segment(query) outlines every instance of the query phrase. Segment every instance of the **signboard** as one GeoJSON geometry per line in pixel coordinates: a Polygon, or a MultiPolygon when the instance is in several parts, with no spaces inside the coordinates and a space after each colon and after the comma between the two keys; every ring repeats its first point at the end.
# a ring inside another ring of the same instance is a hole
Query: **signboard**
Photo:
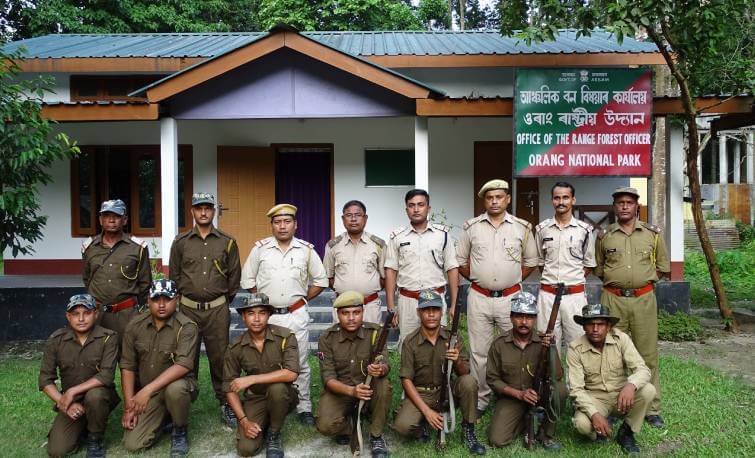
{"type": "Polygon", "coordinates": [[[551,176],[651,176],[652,126],[652,71],[645,69],[538,69],[517,69],[514,98],[514,123],[515,173],[516,177],[551,176]]]}

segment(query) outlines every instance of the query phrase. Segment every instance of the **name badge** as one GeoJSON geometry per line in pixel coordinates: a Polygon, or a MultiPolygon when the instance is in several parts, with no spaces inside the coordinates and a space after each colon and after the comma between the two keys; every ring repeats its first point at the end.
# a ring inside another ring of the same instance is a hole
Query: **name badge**
{"type": "Polygon", "coordinates": [[[607,249],[606,252],[609,253],[613,253],[617,251],[617,249],[615,248],[610,248],[612,249],[607,249]]]}
{"type": "Polygon", "coordinates": [[[411,242],[402,242],[401,244],[400,242],[400,247],[401,247],[405,246],[410,245],[411,242]]]}
{"type": "Polygon", "coordinates": [[[555,239],[552,237],[547,237],[542,240],[545,242],[552,241],[555,239]]]}

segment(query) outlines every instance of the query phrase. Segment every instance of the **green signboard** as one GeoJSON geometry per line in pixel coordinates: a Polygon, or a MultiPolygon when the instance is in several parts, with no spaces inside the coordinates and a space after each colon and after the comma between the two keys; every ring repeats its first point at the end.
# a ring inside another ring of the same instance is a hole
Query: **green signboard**
{"type": "Polygon", "coordinates": [[[517,177],[540,176],[651,176],[652,127],[652,71],[645,69],[598,69],[594,68],[568,69],[533,69],[517,69],[514,98],[514,125],[515,173],[517,177]]]}

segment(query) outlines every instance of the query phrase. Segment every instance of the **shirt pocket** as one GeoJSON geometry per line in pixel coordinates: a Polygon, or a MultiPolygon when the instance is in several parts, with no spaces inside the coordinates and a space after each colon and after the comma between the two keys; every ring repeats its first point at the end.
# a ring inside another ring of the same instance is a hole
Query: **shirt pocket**
{"type": "Polygon", "coordinates": [[[345,376],[349,376],[351,368],[353,359],[349,357],[338,357],[334,359],[334,366],[337,374],[339,378],[345,376]]]}
{"type": "Polygon", "coordinates": [[[641,265],[648,266],[652,264],[652,247],[637,247],[634,252],[634,257],[637,263],[641,265]]]}
{"type": "Polygon", "coordinates": [[[584,248],[586,248],[586,244],[583,248],[583,240],[577,239],[579,240],[574,240],[570,243],[569,248],[569,252],[572,258],[582,261],[584,260],[584,248]]]}
{"type": "Polygon", "coordinates": [[[504,256],[506,260],[518,263],[522,262],[521,261],[521,240],[511,239],[513,240],[505,239],[503,245],[504,256]]]}
{"type": "Polygon", "coordinates": [[[300,259],[292,258],[289,271],[289,275],[291,279],[300,283],[303,284],[306,282],[307,276],[307,265],[305,259],[300,259]]]}
{"type": "Polygon", "coordinates": [[[552,238],[548,236],[547,240],[544,239],[541,245],[541,249],[543,256],[543,260],[551,262],[557,260],[558,252],[558,246],[556,241],[552,238]]]}
{"type": "Polygon", "coordinates": [[[597,357],[589,357],[583,360],[583,367],[586,381],[597,381],[601,380],[601,359],[597,357]]]}
{"type": "Polygon", "coordinates": [[[176,350],[176,345],[169,343],[162,343],[158,345],[156,358],[158,363],[167,365],[171,365],[175,364],[176,350]]]}
{"type": "Polygon", "coordinates": [[[490,246],[486,243],[476,243],[472,245],[471,256],[479,260],[483,260],[487,258],[490,248],[490,246]]]}
{"type": "Polygon", "coordinates": [[[122,276],[128,280],[133,280],[137,279],[139,266],[138,265],[139,260],[138,255],[132,254],[124,257],[121,262],[120,269],[122,276]]]}
{"type": "Polygon", "coordinates": [[[363,257],[362,262],[364,273],[371,274],[377,271],[378,267],[378,257],[377,253],[371,253],[363,257]]]}
{"type": "Polygon", "coordinates": [[[416,255],[416,251],[413,245],[409,242],[400,242],[408,244],[404,245],[399,244],[399,263],[403,264],[407,262],[410,262],[415,259],[416,255]]]}
{"type": "Polygon", "coordinates": [[[336,255],[334,265],[335,273],[339,275],[339,276],[343,276],[347,275],[349,266],[348,260],[342,255],[336,255]]]}

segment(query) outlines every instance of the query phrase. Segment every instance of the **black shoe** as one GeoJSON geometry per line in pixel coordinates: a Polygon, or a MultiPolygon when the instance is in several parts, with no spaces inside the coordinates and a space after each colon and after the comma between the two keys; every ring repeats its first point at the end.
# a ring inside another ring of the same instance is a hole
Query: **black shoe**
{"type": "Polygon", "coordinates": [[[657,428],[661,428],[665,427],[665,423],[663,419],[660,415],[649,415],[645,417],[645,421],[651,426],[657,428]]]}
{"type": "Polygon", "coordinates": [[[86,456],[88,458],[103,458],[106,456],[104,444],[103,440],[102,435],[90,434],[86,437],[86,449],[87,447],[86,456]]]}
{"type": "Polygon", "coordinates": [[[419,442],[425,444],[430,442],[430,438],[429,427],[426,421],[423,420],[420,426],[420,434],[417,439],[419,442]]]}
{"type": "Polygon", "coordinates": [[[273,432],[268,430],[266,437],[266,458],[284,458],[284,451],[282,445],[281,439],[280,432],[273,432]]]}
{"type": "Polygon", "coordinates": [[[224,424],[230,428],[234,430],[238,428],[238,422],[235,414],[233,410],[228,403],[226,403],[221,406],[221,419],[224,424]]]}
{"type": "Polygon", "coordinates": [[[171,446],[170,453],[171,457],[182,457],[188,454],[189,450],[189,446],[186,426],[180,427],[174,426],[171,437],[171,446]]]}
{"type": "Polygon", "coordinates": [[[594,442],[598,444],[607,444],[608,442],[608,438],[605,436],[598,434],[596,434],[596,438],[595,438],[594,442]]]}
{"type": "Polygon", "coordinates": [[[388,448],[386,443],[382,436],[375,437],[371,435],[370,436],[371,456],[374,458],[384,458],[388,457],[388,448]]]}
{"type": "Polygon", "coordinates": [[[561,449],[561,444],[558,442],[552,439],[552,438],[545,437],[540,440],[541,445],[544,449],[548,451],[560,451],[561,449]]]}
{"type": "Polygon", "coordinates": [[[173,424],[170,415],[166,415],[163,421],[162,426],[162,433],[165,434],[171,434],[173,429],[173,424]]]}
{"type": "Polygon", "coordinates": [[[315,424],[315,419],[311,412],[307,411],[308,412],[301,412],[298,414],[300,422],[304,425],[307,426],[314,426],[315,424]]]}
{"type": "Polygon", "coordinates": [[[484,455],[486,452],[486,448],[480,443],[476,437],[475,426],[473,423],[462,422],[462,429],[465,442],[470,452],[475,455],[484,455]]]}
{"type": "Polygon", "coordinates": [[[351,439],[349,435],[340,435],[336,436],[335,440],[338,445],[346,445],[350,444],[351,439]]]}
{"type": "Polygon", "coordinates": [[[617,435],[616,439],[623,451],[627,454],[638,454],[640,450],[636,443],[633,432],[629,426],[625,423],[623,423],[617,435]]]}

